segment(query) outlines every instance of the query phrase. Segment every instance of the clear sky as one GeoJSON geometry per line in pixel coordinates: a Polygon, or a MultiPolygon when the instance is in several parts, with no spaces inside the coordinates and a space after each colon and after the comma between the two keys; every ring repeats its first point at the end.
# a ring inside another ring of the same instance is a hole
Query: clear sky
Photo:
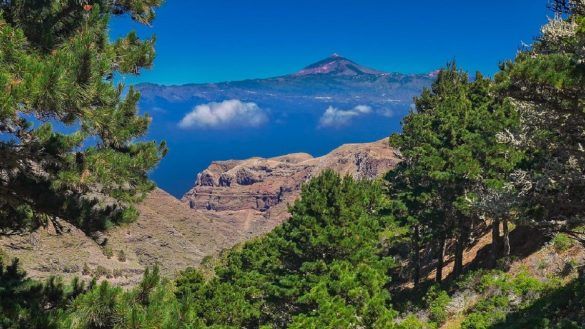
{"type": "MultiPolygon", "coordinates": [[[[382,70],[409,73],[430,72],[455,58],[464,69],[471,71],[479,70],[490,75],[496,71],[498,62],[513,57],[522,42],[530,43],[550,14],[547,10],[547,0],[343,0],[168,0],[158,11],[158,17],[151,28],[138,27],[140,34],[146,36],[152,34],[157,35],[157,57],[154,68],[126,82],[153,82],[167,84],[180,84],[194,82],[214,82],[276,76],[293,72],[335,52],[366,66],[382,70]]],[[[113,22],[111,35],[115,36],[137,26],[128,20],[117,18],[113,22]]]]}

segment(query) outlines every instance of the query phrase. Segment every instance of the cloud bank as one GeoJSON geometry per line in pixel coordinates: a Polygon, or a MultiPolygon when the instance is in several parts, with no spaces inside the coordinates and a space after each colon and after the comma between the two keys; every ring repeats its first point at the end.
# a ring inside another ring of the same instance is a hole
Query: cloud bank
{"type": "Polygon", "coordinates": [[[255,103],[245,103],[239,100],[227,100],[219,103],[215,102],[197,106],[180,121],[178,125],[182,129],[205,128],[243,127],[258,127],[268,121],[266,113],[255,103]]]}
{"type": "Polygon", "coordinates": [[[359,105],[349,110],[344,110],[336,108],[331,106],[325,111],[320,119],[319,127],[338,127],[346,125],[350,123],[353,118],[354,118],[372,113],[372,107],[365,105],[359,105]]]}

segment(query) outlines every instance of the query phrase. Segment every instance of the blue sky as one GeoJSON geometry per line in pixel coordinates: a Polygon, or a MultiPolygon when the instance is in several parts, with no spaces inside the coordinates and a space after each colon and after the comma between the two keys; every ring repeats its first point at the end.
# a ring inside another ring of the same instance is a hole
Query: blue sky
{"type": "Polygon", "coordinates": [[[361,64],[382,70],[410,73],[428,72],[440,67],[450,60],[456,59],[462,67],[470,71],[480,70],[491,75],[497,70],[497,64],[502,60],[512,58],[522,42],[531,43],[549,14],[545,0],[429,0],[410,1],[396,0],[215,0],[202,1],[169,0],[158,11],[158,17],[151,28],[138,27],[127,19],[115,19],[112,23],[113,37],[136,27],[143,36],[155,34],[157,38],[157,57],[154,68],[137,78],[129,78],[126,82],[153,82],[167,84],[180,84],[194,82],[215,82],[275,76],[290,73],[336,52],[361,64]]]}

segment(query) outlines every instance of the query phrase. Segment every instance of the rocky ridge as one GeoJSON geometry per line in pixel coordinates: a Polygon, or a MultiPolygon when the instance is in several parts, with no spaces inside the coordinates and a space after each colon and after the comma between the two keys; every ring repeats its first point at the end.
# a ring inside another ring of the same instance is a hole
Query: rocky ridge
{"type": "Polygon", "coordinates": [[[77,276],[88,280],[94,277],[105,278],[120,285],[135,285],[140,279],[145,267],[158,264],[165,275],[171,276],[190,266],[197,266],[208,256],[212,256],[227,248],[268,232],[288,218],[287,206],[297,198],[303,183],[327,168],[359,178],[372,178],[380,176],[395,166],[398,160],[388,143],[384,140],[373,143],[345,145],[322,157],[314,158],[307,154],[293,154],[269,159],[255,158],[246,160],[218,161],[197,176],[196,186],[180,201],[160,189],[153,191],[139,206],[140,216],[137,221],[128,225],[114,228],[100,236],[105,243],[102,247],[82,232],[65,223],[63,232],[58,233],[51,227],[29,234],[18,236],[0,237],[0,251],[11,257],[18,257],[25,270],[34,278],[47,278],[53,275],[59,275],[69,279],[77,276]]]}
{"type": "Polygon", "coordinates": [[[371,179],[381,176],[396,165],[399,160],[392,149],[387,145],[387,139],[372,143],[343,145],[325,156],[315,158],[305,153],[300,153],[266,159],[262,158],[254,158],[246,160],[233,160],[213,162],[206,170],[198,174],[194,188],[185,194],[182,200],[187,203],[194,209],[218,212],[231,211],[251,210],[263,213],[264,217],[281,222],[284,218],[275,218],[273,209],[285,206],[296,198],[300,192],[302,184],[325,169],[331,169],[343,175],[350,175],[358,179],[371,179]]]}

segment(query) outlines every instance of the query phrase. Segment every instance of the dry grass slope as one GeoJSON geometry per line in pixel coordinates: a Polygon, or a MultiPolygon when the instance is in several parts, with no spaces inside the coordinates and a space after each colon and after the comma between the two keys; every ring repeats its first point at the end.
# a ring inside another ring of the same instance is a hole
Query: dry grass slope
{"type": "Polygon", "coordinates": [[[228,187],[206,186],[213,193],[223,193],[220,199],[221,210],[203,208],[191,210],[188,196],[183,203],[160,189],[153,191],[139,207],[141,215],[137,221],[128,225],[114,228],[103,235],[108,241],[103,247],[77,229],[66,225],[66,231],[59,235],[50,227],[24,236],[0,237],[0,249],[12,257],[18,257],[29,275],[36,278],[46,278],[53,275],[60,275],[67,279],[77,276],[88,280],[93,277],[106,278],[122,286],[135,285],[141,277],[145,267],[158,264],[165,275],[172,276],[186,267],[198,266],[206,256],[216,255],[221,251],[268,232],[288,218],[287,206],[298,197],[302,183],[327,168],[362,178],[372,178],[382,175],[392,168],[398,161],[385,139],[374,143],[344,145],[324,157],[314,158],[307,154],[294,154],[268,159],[257,158],[240,161],[222,161],[213,164],[205,171],[217,176],[229,172],[261,173],[255,184],[234,184],[228,187]],[[292,187],[268,208],[259,209],[255,200],[250,204],[246,198],[243,202],[239,195],[279,191],[288,186],[292,187]],[[257,168],[267,168],[267,164],[275,169],[267,175],[257,168]],[[279,169],[281,174],[275,174],[279,169]]]}

